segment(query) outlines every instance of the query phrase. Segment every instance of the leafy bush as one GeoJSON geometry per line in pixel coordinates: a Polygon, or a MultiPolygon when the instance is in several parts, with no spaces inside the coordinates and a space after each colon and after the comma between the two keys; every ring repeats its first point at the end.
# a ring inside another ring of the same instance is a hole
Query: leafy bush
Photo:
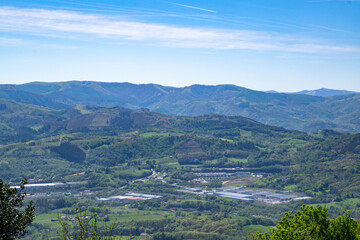
{"type": "Polygon", "coordinates": [[[319,206],[315,208],[303,205],[300,209],[300,211],[294,214],[293,211],[285,213],[283,217],[276,227],[276,228],[270,230],[270,233],[257,233],[253,235],[253,239],[259,240],[263,239],[268,240],[307,239],[326,240],[344,240],[342,239],[353,240],[358,239],[356,235],[357,222],[350,218],[350,212],[344,212],[344,216],[340,216],[332,219],[328,219],[328,208],[319,206]]]}

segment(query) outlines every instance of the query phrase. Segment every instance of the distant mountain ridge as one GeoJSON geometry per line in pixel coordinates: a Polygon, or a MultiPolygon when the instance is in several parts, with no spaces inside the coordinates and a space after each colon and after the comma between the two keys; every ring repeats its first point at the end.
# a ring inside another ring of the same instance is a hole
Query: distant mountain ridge
{"type": "Polygon", "coordinates": [[[355,94],[359,94],[359,92],[344,90],[331,89],[323,88],[319,88],[321,89],[310,90],[306,90],[295,92],[280,92],[273,90],[266,91],[266,93],[278,93],[297,94],[301,94],[314,96],[325,97],[329,97],[343,95],[355,94]]]}
{"type": "Polygon", "coordinates": [[[358,94],[358,92],[351,91],[345,90],[337,90],[333,89],[321,88],[322,89],[310,90],[305,90],[297,92],[295,93],[298,94],[304,94],[314,96],[329,97],[334,96],[345,95],[354,94],[358,94]]]}
{"type": "MultiPolygon", "coordinates": [[[[350,94],[327,97],[313,96],[308,94],[268,93],[249,89],[233,85],[219,85],[215,86],[195,85],[181,88],[169,87],[153,84],[112,83],[85,81],[71,81],[67,82],[50,83],[36,82],[19,85],[9,85],[13,90],[12,94],[4,97],[12,100],[60,109],[65,109],[78,104],[106,107],[120,106],[132,109],[146,108],[152,111],[173,115],[197,116],[207,114],[221,114],[231,116],[240,115],[267,124],[309,132],[315,132],[326,128],[348,132],[360,132],[360,104],[360,94],[350,94]],[[24,93],[31,94],[32,97],[24,98],[24,93]]],[[[0,84],[0,92],[5,86],[0,84]]]]}
{"type": "Polygon", "coordinates": [[[44,106],[58,109],[65,108],[69,107],[70,106],[51,99],[46,96],[29,91],[25,91],[20,89],[18,85],[14,85],[2,84],[4,85],[0,85],[0,98],[12,100],[18,102],[36,105],[44,106]]]}

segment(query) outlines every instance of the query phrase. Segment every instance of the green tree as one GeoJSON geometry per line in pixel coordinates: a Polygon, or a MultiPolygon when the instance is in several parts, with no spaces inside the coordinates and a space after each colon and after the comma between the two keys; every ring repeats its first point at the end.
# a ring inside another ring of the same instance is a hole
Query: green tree
{"type": "Polygon", "coordinates": [[[303,205],[298,212],[294,214],[293,211],[286,213],[275,228],[270,230],[270,234],[257,232],[253,237],[253,239],[260,240],[291,240],[295,239],[318,240],[341,240],[345,239],[347,240],[360,239],[356,237],[357,222],[351,218],[349,212],[344,212],[344,215],[336,218],[329,219],[327,209],[326,207],[317,206],[316,208],[309,206],[303,205]]]}
{"type": "Polygon", "coordinates": [[[0,239],[5,240],[15,239],[25,235],[27,226],[30,225],[34,218],[34,214],[35,208],[32,201],[27,205],[24,208],[23,205],[25,194],[24,189],[27,182],[26,178],[22,182],[19,189],[15,188],[11,188],[8,184],[3,183],[2,179],[0,179],[0,239]]]}

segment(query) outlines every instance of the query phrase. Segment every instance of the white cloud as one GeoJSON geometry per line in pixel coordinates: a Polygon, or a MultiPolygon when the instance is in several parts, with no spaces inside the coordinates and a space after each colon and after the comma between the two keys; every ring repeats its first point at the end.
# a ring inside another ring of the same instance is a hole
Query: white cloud
{"type": "Polygon", "coordinates": [[[151,41],[166,46],[187,48],[214,49],[228,50],[229,49],[292,52],[302,52],[306,53],[323,52],[360,52],[359,47],[343,46],[334,46],[323,44],[314,44],[310,42],[302,42],[296,38],[278,34],[259,31],[235,30],[212,29],[189,27],[182,27],[159,24],[145,23],[125,20],[120,17],[96,14],[86,14],[81,12],[37,9],[27,9],[8,7],[0,7],[0,31],[28,33],[29,34],[37,35],[60,36],[65,37],[69,35],[83,35],[91,37],[136,41],[151,41]]]}
{"type": "Polygon", "coordinates": [[[17,38],[0,37],[0,45],[11,46],[22,45],[26,42],[24,40],[17,38]]]}

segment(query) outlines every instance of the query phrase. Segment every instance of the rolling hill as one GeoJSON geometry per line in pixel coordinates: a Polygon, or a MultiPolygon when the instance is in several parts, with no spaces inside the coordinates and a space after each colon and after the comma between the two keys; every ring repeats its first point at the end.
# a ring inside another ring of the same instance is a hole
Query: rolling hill
{"type": "MultiPolygon", "coordinates": [[[[345,199],[354,196],[358,197],[360,138],[359,134],[343,134],[330,130],[322,131],[318,134],[312,135],[306,133],[263,124],[241,116],[229,116],[214,114],[190,117],[182,116],[173,116],[142,109],[133,110],[121,107],[101,107],[78,105],[66,110],[58,110],[1,99],[0,104],[2,130],[0,136],[1,178],[17,179],[21,176],[62,179],[63,175],[71,175],[75,171],[81,172],[97,166],[106,167],[116,167],[121,165],[126,171],[132,166],[141,166],[151,169],[151,162],[146,160],[167,158],[179,166],[193,164],[207,168],[218,167],[247,167],[271,174],[270,178],[259,183],[279,189],[295,186],[299,190],[313,196],[320,193],[332,198],[345,199]]],[[[357,104],[357,98],[352,95],[336,97],[338,105],[346,114],[352,109],[341,108],[341,102],[345,100],[357,104]]]]}
{"type": "Polygon", "coordinates": [[[73,108],[65,110],[56,110],[44,107],[16,102],[2,99],[0,105],[2,117],[0,123],[4,128],[0,133],[0,167],[0,177],[8,179],[14,179],[21,176],[43,176],[50,179],[55,176],[60,178],[67,170],[63,168],[72,164],[74,168],[86,169],[94,165],[111,167],[126,163],[131,164],[141,160],[174,156],[174,160],[180,164],[191,163],[212,165],[227,164],[238,167],[241,162],[234,162],[222,163],[220,159],[226,156],[233,159],[245,158],[281,144],[292,146],[288,139],[297,139],[301,142],[313,139],[308,134],[273,126],[269,126],[241,116],[227,116],[214,114],[193,117],[173,116],[150,111],[146,109],[133,110],[120,107],[99,107],[78,105],[73,108]]]}
{"type": "MultiPolygon", "coordinates": [[[[356,104],[360,98],[360,94],[350,94],[326,97],[314,96],[307,94],[269,93],[247,89],[233,85],[222,85],[214,86],[194,85],[182,88],[167,87],[153,84],[110,83],[83,81],[70,81],[72,82],[45,83],[37,82],[19,85],[11,85],[12,89],[19,91],[21,96],[27,96],[21,93],[32,94],[38,101],[34,102],[33,98],[20,100],[24,102],[46,106],[50,104],[59,109],[80,104],[106,107],[113,106],[120,106],[132,109],[146,108],[152,111],[173,115],[196,116],[215,113],[231,116],[239,115],[253,119],[262,123],[309,132],[316,132],[325,128],[333,129],[344,132],[358,132],[360,128],[360,122],[356,120],[360,118],[360,105],[356,104]],[[48,104],[41,99],[52,99],[48,104]]],[[[7,98],[16,98],[9,95],[7,98]]]]}

